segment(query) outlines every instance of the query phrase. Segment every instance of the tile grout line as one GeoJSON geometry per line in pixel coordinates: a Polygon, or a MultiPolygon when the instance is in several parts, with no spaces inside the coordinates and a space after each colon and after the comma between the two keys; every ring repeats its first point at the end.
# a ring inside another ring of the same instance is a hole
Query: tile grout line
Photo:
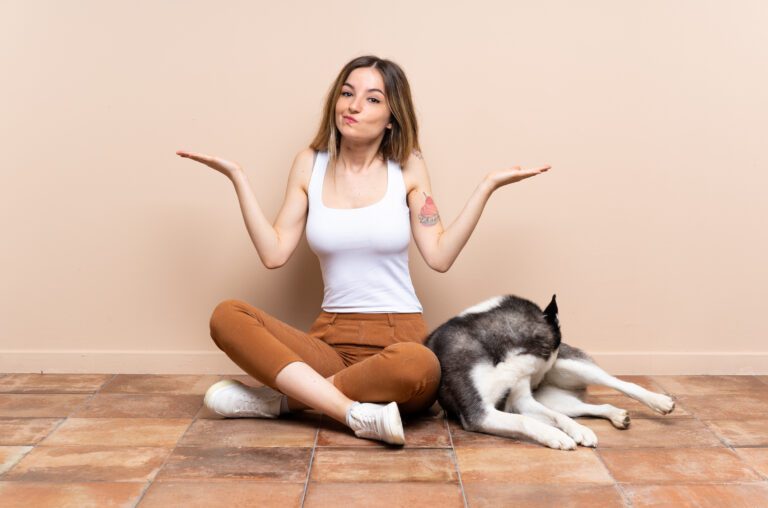
{"type": "MultiPolygon", "coordinates": [[[[698,422],[714,435],[720,443],[738,457],[744,466],[756,473],[758,480],[740,480],[706,481],[706,484],[722,484],[724,485],[766,483],[766,477],[755,469],[736,453],[736,449],[750,447],[738,447],[729,445],[718,433],[713,431],[709,424],[717,419],[702,420],[697,414],[690,413],[688,418],[698,422]]],[[[158,469],[153,477],[145,482],[140,494],[136,499],[134,507],[138,506],[142,502],[145,495],[157,476],[167,464],[170,458],[173,454],[184,437],[188,434],[191,427],[199,418],[202,408],[202,406],[193,416],[188,426],[179,438],[169,454],[158,469]]],[[[459,484],[465,508],[469,507],[463,484],[461,474],[458,465],[456,449],[453,442],[451,429],[445,416],[442,422],[448,433],[452,456],[458,476],[459,484]]],[[[300,506],[304,506],[308,490],[315,452],[318,450],[320,425],[318,423],[311,452],[307,473],[301,498],[300,506]]],[[[113,380],[119,374],[114,374],[105,381],[85,399],[79,405],[75,406],[79,409],[85,405],[100,393],[103,388],[113,380]]],[[[608,473],[613,480],[616,487],[619,491],[625,506],[633,506],[632,502],[621,484],[614,479],[610,469],[608,473]]],[[[61,418],[61,421],[58,423],[42,438],[36,444],[32,445],[28,453],[37,448],[39,443],[46,439],[70,418],[68,415],[61,418]]],[[[597,449],[593,449],[593,453],[597,452],[598,458],[607,470],[605,462],[597,449]]],[[[688,446],[674,447],[670,449],[703,448],[699,445],[694,446],[688,446]]],[[[667,395],[674,395],[669,392],[659,383],[657,383],[667,395]]],[[[631,447],[633,448],[640,449],[644,448],[649,449],[654,449],[657,447],[631,447]]],[[[334,448],[347,448],[347,445],[339,445],[334,448]]],[[[666,419],[666,416],[659,416],[653,419],[666,419]]],[[[716,449],[721,447],[715,445],[710,448],[716,449]]],[[[624,485],[630,484],[631,486],[632,482],[625,482],[624,485]]],[[[6,376],[8,374],[0,374],[0,377],[6,376]]],[[[700,482],[683,482],[697,484],[700,482]]],[[[757,444],[752,447],[762,447],[757,444]]],[[[440,448],[431,446],[426,448],[440,448]]],[[[104,480],[106,483],[110,480],[104,480]]]]}
{"type": "Polygon", "coordinates": [[[0,474],[0,482],[7,481],[19,481],[17,480],[5,480],[4,476],[9,473],[22,462],[24,458],[28,455],[34,450],[36,449],[37,445],[31,445],[27,451],[21,455],[15,463],[7,470],[1,473],[0,474]]]}
{"type": "Polygon", "coordinates": [[[179,438],[164,460],[162,464],[159,466],[155,475],[148,479],[145,486],[133,506],[135,508],[140,504],[151,486],[153,485],[155,479],[166,465],[178,446],[178,443],[182,441],[197,420],[200,413],[204,407],[204,403],[201,403],[201,407],[196,411],[190,422],[184,432],[179,438]]]}
{"type": "MultiPolygon", "coordinates": [[[[605,462],[604,458],[601,455],[596,446],[592,451],[592,452],[603,466],[613,482],[615,487],[618,491],[626,507],[634,507],[632,500],[624,489],[620,482],[618,482],[605,462]]],[[[671,395],[666,389],[666,388],[651,377],[651,381],[655,383],[666,395],[671,395]]],[[[630,414],[628,410],[626,414],[630,414]]]]}
{"type": "Polygon", "coordinates": [[[450,427],[448,423],[448,417],[446,412],[443,417],[443,422],[448,434],[450,446],[451,446],[451,455],[453,459],[458,478],[459,486],[465,508],[470,508],[467,500],[465,491],[459,467],[450,427]]]}
{"type": "Polygon", "coordinates": [[[115,373],[114,374],[102,383],[99,387],[94,393],[96,392],[100,392],[104,387],[115,379],[118,375],[119,374],[115,373]]]}
{"type": "MultiPolygon", "coordinates": [[[[742,464],[748,468],[757,475],[760,481],[764,481],[768,480],[768,477],[762,474],[750,464],[734,449],[735,447],[729,444],[716,432],[708,425],[707,426],[706,420],[702,420],[697,416],[694,418],[700,423],[720,441],[726,449],[730,450],[742,464]]],[[[729,482],[732,483],[741,483],[745,481],[743,480],[735,482],[729,482]]]]}
{"type": "Polygon", "coordinates": [[[149,481],[143,482],[145,483],[140,493],[135,502],[132,506],[134,508],[138,506],[142,501],[146,493],[152,484],[152,480],[147,480],[149,481]]]}
{"type": "MultiPolygon", "coordinates": [[[[61,417],[61,421],[51,428],[49,432],[35,443],[31,445],[29,450],[21,456],[12,467],[0,475],[0,479],[10,472],[21,463],[23,459],[33,451],[37,449],[41,442],[45,440],[64,424],[69,419],[69,415],[86,404],[109,382],[117,375],[112,373],[112,376],[105,380],[97,389],[92,392],[88,398],[84,400],[66,415],[61,417]]],[[[9,373],[3,373],[2,377],[7,376],[9,373]]],[[[30,394],[27,392],[22,392],[18,394],[30,394]]],[[[30,418],[45,418],[43,417],[27,417],[30,418]]],[[[67,394],[72,392],[62,392],[62,394],[67,394]]],[[[8,393],[12,394],[15,392],[10,392],[8,393]]],[[[55,391],[53,394],[57,394],[55,391]]],[[[58,418],[54,416],[53,418],[58,418]]]]}
{"type": "MultiPolygon", "coordinates": [[[[627,506],[632,507],[633,505],[632,501],[621,483],[617,481],[606,464],[602,456],[598,451],[596,447],[593,451],[605,468],[615,485],[627,506]]],[[[649,376],[654,383],[664,392],[664,394],[673,398],[675,403],[675,407],[678,408],[680,403],[678,396],[672,393],[666,386],[653,376],[649,376]]],[[[693,413],[689,413],[689,419],[697,420],[693,413]]],[[[661,415],[657,418],[662,418],[667,415],[661,415]]],[[[669,448],[672,449],[679,449],[680,447],[669,448]]],[[[696,448],[694,447],[684,447],[687,448],[696,448]]]]}
{"type": "MultiPolygon", "coordinates": [[[[763,481],[768,480],[768,476],[762,474],[750,464],[741,456],[735,451],[734,447],[729,444],[716,432],[706,423],[706,421],[693,412],[689,412],[692,419],[698,422],[718,439],[725,448],[729,450],[738,458],[741,463],[754,473],[763,481]]],[[[679,401],[679,396],[672,393],[660,383],[656,381],[668,395],[674,396],[676,406],[679,401]]],[[[764,382],[756,376],[758,375],[748,376],[754,378],[759,382],[764,382]]],[[[675,449],[686,448],[699,448],[697,447],[675,447],[675,449]]],[[[728,483],[743,483],[743,481],[738,481],[736,482],[725,482],[728,483]]],[[[710,420],[717,420],[716,417],[710,420]]]]}
{"type": "Polygon", "coordinates": [[[605,462],[603,458],[598,451],[597,448],[593,448],[592,452],[598,459],[605,469],[609,476],[612,480],[622,499],[626,506],[630,507],[634,506],[629,495],[625,491],[623,487],[615,478],[610,469],[605,462]]]}
{"type": "MultiPolygon", "coordinates": [[[[706,423],[708,421],[699,417],[696,413],[689,411],[690,419],[698,422],[718,440],[722,444],[724,448],[730,450],[742,464],[758,476],[760,482],[765,482],[768,478],[750,465],[735,451],[734,447],[730,445],[716,432],[706,423]]],[[[662,388],[666,395],[673,397],[677,408],[680,401],[680,396],[671,391],[651,375],[654,382],[662,388]]],[[[718,484],[729,485],[751,483],[755,483],[747,480],[740,480],[730,481],[725,480],[721,481],[707,481],[701,484],[718,484]]],[[[704,447],[700,446],[678,446],[667,448],[676,450],[683,449],[717,449],[720,447],[714,446],[704,447]]],[[[654,447],[633,447],[636,449],[651,449],[654,447]]],[[[623,489],[619,483],[619,487],[623,493],[623,489]]],[[[698,482],[694,482],[691,484],[698,484],[698,482]]],[[[687,484],[692,482],[682,482],[687,484]]],[[[749,377],[757,377],[753,375],[749,377]]],[[[718,420],[714,418],[710,420],[718,420]]],[[[759,378],[758,381],[762,382],[759,378]]]]}
{"type": "Polygon", "coordinates": [[[64,418],[65,420],[70,418],[70,415],[81,409],[86,405],[99,393],[100,393],[103,388],[115,378],[119,374],[111,374],[113,375],[103,382],[96,390],[91,393],[89,397],[80,404],[64,418]]]}
{"type": "Polygon", "coordinates": [[[321,412],[321,416],[318,421],[318,426],[316,429],[315,437],[312,449],[311,451],[307,474],[302,495],[299,506],[303,508],[306,498],[311,471],[312,466],[315,453],[317,446],[318,441],[321,422],[324,416],[321,412]]]}

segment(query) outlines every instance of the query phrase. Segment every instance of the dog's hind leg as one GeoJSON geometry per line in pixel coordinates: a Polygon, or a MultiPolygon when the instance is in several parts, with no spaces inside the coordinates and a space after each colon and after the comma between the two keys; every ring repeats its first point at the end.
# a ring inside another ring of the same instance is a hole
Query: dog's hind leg
{"type": "Polygon", "coordinates": [[[610,420],[615,427],[621,429],[626,429],[630,423],[630,418],[627,411],[609,404],[601,404],[599,405],[584,403],[573,391],[547,384],[539,387],[532,395],[535,399],[548,408],[570,417],[589,416],[601,417],[610,420]]]}
{"type": "Polygon", "coordinates": [[[652,392],[634,383],[621,380],[607,373],[593,362],[582,358],[564,358],[558,357],[542,381],[542,385],[548,384],[567,389],[580,389],[592,384],[606,386],[615,389],[628,396],[644,404],[660,414],[669,414],[674,410],[675,402],[671,397],[663,394],[652,392]]]}
{"type": "Polygon", "coordinates": [[[585,426],[580,424],[568,416],[545,406],[534,398],[529,390],[521,390],[516,393],[512,391],[506,400],[504,410],[508,412],[515,412],[558,427],[571,437],[576,443],[585,446],[593,447],[597,446],[597,437],[592,430],[585,426]]]}
{"type": "Polygon", "coordinates": [[[557,428],[525,415],[511,413],[500,411],[491,405],[485,409],[483,417],[479,418],[476,423],[469,425],[462,419],[465,430],[480,432],[506,437],[515,438],[526,437],[545,446],[556,449],[572,450],[576,448],[576,443],[569,435],[557,428]]]}

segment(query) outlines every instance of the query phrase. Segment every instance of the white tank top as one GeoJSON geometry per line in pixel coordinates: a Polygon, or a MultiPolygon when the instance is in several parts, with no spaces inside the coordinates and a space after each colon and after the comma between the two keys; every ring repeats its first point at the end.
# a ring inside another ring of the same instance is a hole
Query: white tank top
{"type": "Polygon", "coordinates": [[[306,227],[306,237],[310,248],[318,256],[324,283],[324,295],[322,309],[327,312],[403,313],[422,312],[422,307],[415,293],[409,271],[408,254],[411,232],[405,185],[399,163],[387,160],[387,188],[384,198],[369,206],[350,209],[327,208],[322,201],[322,189],[329,157],[327,151],[317,153],[308,188],[308,215],[306,227]]]}

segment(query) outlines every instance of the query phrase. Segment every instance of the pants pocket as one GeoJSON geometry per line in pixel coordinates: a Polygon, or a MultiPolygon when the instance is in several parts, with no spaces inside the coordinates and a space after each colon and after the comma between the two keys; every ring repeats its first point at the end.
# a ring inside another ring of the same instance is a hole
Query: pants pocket
{"type": "Polygon", "coordinates": [[[329,316],[323,315],[319,315],[309,329],[307,333],[311,336],[318,339],[323,339],[328,333],[332,326],[329,316]]]}
{"type": "Polygon", "coordinates": [[[384,321],[360,321],[359,326],[358,337],[360,345],[383,348],[391,344],[396,341],[395,336],[395,327],[384,321]]]}
{"type": "Polygon", "coordinates": [[[424,321],[415,319],[396,323],[395,330],[395,342],[416,342],[422,344],[426,341],[429,331],[424,321]]]}

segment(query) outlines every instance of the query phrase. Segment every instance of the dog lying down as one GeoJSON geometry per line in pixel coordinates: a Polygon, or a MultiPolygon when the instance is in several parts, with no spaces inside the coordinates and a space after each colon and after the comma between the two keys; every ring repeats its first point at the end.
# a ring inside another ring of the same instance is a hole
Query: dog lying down
{"type": "Polygon", "coordinates": [[[530,301],[511,295],[504,295],[487,300],[463,311],[431,332],[424,343],[438,356],[442,369],[442,377],[438,393],[438,404],[451,415],[458,417],[465,430],[517,438],[528,438],[551,448],[572,450],[578,445],[596,447],[598,440],[593,431],[571,419],[578,416],[594,416],[608,419],[616,428],[626,429],[630,422],[628,412],[609,404],[595,405],[583,402],[586,386],[592,384],[611,387],[644,404],[660,414],[670,414],[675,406],[674,400],[665,395],[649,391],[639,385],[621,380],[605,372],[584,352],[562,342],[555,294],[544,312],[530,301]]]}

